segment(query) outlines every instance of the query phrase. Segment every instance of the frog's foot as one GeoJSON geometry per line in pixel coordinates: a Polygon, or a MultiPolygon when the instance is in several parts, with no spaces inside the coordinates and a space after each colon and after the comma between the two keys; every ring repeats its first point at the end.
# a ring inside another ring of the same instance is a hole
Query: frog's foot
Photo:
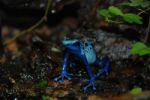
{"type": "Polygon", "coordinates": [[[63,82],[65,78],[69,80],[71,80],[71,78],[72,74],[67,73],[66,71],[62,71],[61,75],[53,79],[56,81],[60,80],[60,82],[63,82]]]}
{"type": "Polygon", "coordinates": [[[94,84],[94,81],[96,80],[92,79],[90,81],[89,79],[88,85],[87,85],[83,88],[84,92],[87,91],[88,88],[92,86],[92,87],[95,92],[96,88],[94,84]]]}

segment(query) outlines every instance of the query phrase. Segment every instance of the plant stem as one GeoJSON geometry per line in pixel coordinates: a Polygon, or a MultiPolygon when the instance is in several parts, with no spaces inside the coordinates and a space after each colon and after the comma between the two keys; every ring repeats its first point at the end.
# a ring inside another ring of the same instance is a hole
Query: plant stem
{"type": "Polygon", "coordinates": [[[12,39],[6,41],[5,40],[3,44],[5,45],[10,43],[19,37],[25,34],[30,32],[41,24],[42,22],[47,20],[48,11],[49,11],[52,1],[53,0],[48,0],[45,12],[43,17],[36,23],[32,26],[27,29],[26,29],[20,33],[20,34],[13,37],[12,39]]]}
{"type": "Polygon", "coordinates": [[[106,17],[106,21],[110,23],[118,24],[122,24],[124,22],[118,21],[114,21],[107,18],[106,17]]]}
{"type": "Polygon", "coordinates": [[[150,30],[150,15],[149,17],[149,21],[148,26],[146,32],[145,39],[144,37],[144,42],[147,42],[149,38],[150,30]]]}
{"type": "Polygon", "coordinates": [[[148,13],[146,11],[150,10],[150,8],[148,8],[144,10],[140,9],[138,10],[142,11],[137,14],[140,15],[143,13],[148,13]]]}

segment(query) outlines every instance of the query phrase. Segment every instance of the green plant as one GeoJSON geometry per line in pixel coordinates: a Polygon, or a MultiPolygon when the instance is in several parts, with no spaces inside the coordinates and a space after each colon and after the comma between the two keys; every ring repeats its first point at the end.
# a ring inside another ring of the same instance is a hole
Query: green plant
{"type": "Polygon", "coordinates": [[[40,81],[36,84],[33,86],[36,88],[45,88],[47,86],[48,82],[46,80],[42,80],[40,81]]]}
{"type": "Polygon", "coordinates": [[[124,23],[137,24],[143,24],[142,18],[141,16],[143,13],[145,17],[146,16],[149,17],[148,25],[145,32],[145,36],[143,40],[145,42],[147,42],[150,37],[149,38],[150,28],[150,18],[149,13],[150,9],[150,0],[123,0],[123,2],[116,4],[114,1],[115,0],[111,0],[111,4],[110,2],[109,5],[118,5],[116,6],[109,6],[108,8],[104,9],[102,8],[98,10],[98,14],[103,17],[104,17],[107,22],[114,23],[117,25],[124,23]],[[128,12],[126,12],[124,11],[128,10],[128,12]]]}
{"type": "Polygon", "coordinates": [[[50,100],[50,97],[45,95],[42,95],[42,100],[50,100]]]}
{"type": "Polygon", "coordinates": [[[150,15],[149,15],[150,7],[150,0],[129,0],[125,1],[119,5],[124,6],[136,9],[137,11],[138,9],[138,15],[140,15],[144,13],[145,14],[148,16],[149,16],[149,18],[148,24],[147,28],[145,32],[146,33],[144,38],[144,42],[146,42],[147,41],[149,37],[150,27],[150,15]]]}
{"type": "Polygon", "coordinates": [[[150,55],[150,47],[146,46],[144,43],[140,42],[136,42],[135,45],[134,43],[130,52],[132,55],[138,55],[142,56],[146,55],[150,55]]]}
{"type": "Polygon", "coordinates": [[[135,87],[129,91],[131,92],[130,93],[134,95],[136,94],[140,94],[142,92],[142,88],[140,87],[135,87]]]}
{"type": "Polygon", "coordinates": [[[150,7],[150,1],[148,0],[128,0],[130,1],[126,1],[120,4],[123,5],[134,7],[137,7],[146,8],[150,7]]]}
{"type": "Polygon", "coordinates": [[[133,13],[125,13],[119,8],[115,6],[111,6],[107,9],[99,9],[98,12],[99,15],[105,17],[105,19],[109,22],[116,22],[111,20],[112,16],[113,18],[118,17],[120,17],[124,22],[131,23],[142,24],[142,17],[140,17],[140,16],[133,13]]]}

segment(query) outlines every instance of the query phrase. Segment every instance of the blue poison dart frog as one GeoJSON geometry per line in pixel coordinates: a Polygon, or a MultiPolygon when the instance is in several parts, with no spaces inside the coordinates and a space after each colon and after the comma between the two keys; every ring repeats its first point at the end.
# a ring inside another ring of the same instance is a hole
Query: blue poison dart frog
{"type": "Polygon", "coordinates": [[[90,87],[92,87],[94,91],[95,89],[96,91],[96,88],[94,84],[96,76],[97,77],[103,75],[107,75],[108,73],[109,65],[110,61],[108,57],[106,56],[102,59],[100,60],[97,56],[94,48],[93,45],[92,41],[88,40],[80,40],[74,39],[64,38],[63,42],[64,48],[65,46],[66,51],[64,55],[62,70],[60,76],[59,76],[54,79],[56,81],[61,80],[63,82],[65,77],[66,78],[69,80],[71,79],[71,74],[68,73],[67,70],[68,65],[67,65],[69,62],[68,57],[73,54],[76,57],[82,61],[85,66],[87,73],[89,77],[89,79],[88,84],[82,89],[85,91],[90,87]],[[100,67],[100,69],[96,75],[94,75],[90,67],[90,64],[95,64],[95,65],[100,67]]]}

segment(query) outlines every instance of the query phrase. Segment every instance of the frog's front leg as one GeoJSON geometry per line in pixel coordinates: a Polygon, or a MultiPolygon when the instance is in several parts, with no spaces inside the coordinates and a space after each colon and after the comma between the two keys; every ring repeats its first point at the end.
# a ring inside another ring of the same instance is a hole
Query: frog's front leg
{"type": "Polygon", "coordinates": [[[85,92],[89,86],[90,88],[92,86],[94,91],[95,90],[96,90],[94,83],[95,82],[95,78],[94,74],[93,74],[89,64],[87,60],[85,55],[83,54],[81,54],[81,58],[83,62],[85,65],[88,75],[90,79],[87,86],[86,85],[83,89],[85,92]]]}
{"type": "Polygon", "coordinates": [[[101,61],[99,58],[96,59],[95,64],[96,65],[100,67],[99,71],[96,76],[97,77],[103,75],[108,75],[109,68],[110,64],[110,60],[107,55],[106,57],[105,55],[104,59],[103,57],[101,61]]]}
{"type": "Polygon", "coordinates": [[[60,78],[62,83],[66,77],[68,80],[71,80],[71,76],[70,78],[71,74],[67,73],[66,69],[67,70],[68,61],[69,53],[66,52],[64,56],[64,60],[62,70],[60,76],[57,77],[53,80],[58,81],[60,78]]]}

